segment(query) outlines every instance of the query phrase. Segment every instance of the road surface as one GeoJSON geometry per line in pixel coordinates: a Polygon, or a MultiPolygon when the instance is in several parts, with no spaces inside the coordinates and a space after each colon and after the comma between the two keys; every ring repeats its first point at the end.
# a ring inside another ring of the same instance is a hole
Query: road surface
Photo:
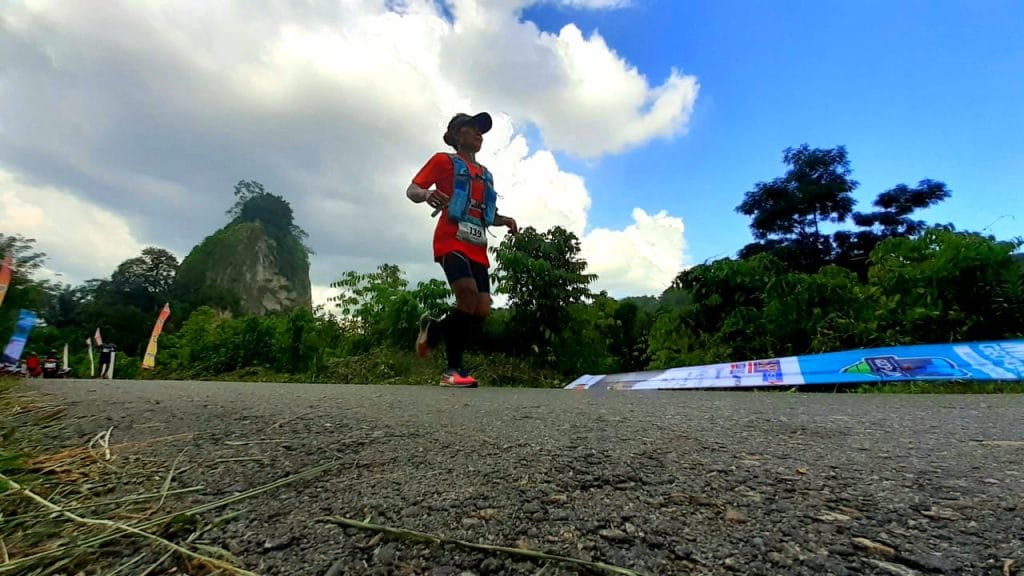
{"type": "Polygon", "coordinates": [[[726,392],[599,392],[486,388],[468,390],[416,387],[87,380],[34,383],[68,405],[73,424],[61,441],[78,446],[112,425],[111,444],[195,433],[146,447],[145,457],[170,463],[183,452],[172,487],[207,486],[189,502],[211,502],[335,459],[337,468],[217,512],[246,509],[245,513],[211,535],[255,572],[270,575],[326,574],[533,575],[590,574],[579,567],[445,545],[419,543],[319,521],[323,516],[339,516],[481,543],[529,549],[624,567],[645,574],[835,574],[1024,574],[1024,396],[877,395],[726,392]]]}

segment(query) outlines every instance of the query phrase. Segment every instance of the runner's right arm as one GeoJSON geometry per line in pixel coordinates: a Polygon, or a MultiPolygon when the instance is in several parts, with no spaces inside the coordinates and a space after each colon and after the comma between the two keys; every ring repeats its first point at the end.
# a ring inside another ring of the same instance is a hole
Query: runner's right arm
{"type": "Polygon", "coordinates": [[[449,197],[436,190],[430,190],[421,188],[412,182],[407,189],[406,194],[409,199],[416,203],[421,203],[425,201],[432,207],[437,208],[444,206],[449,201],[449,197]]]}
{"type": "Polygon", "coordinates": [[[421,188],[414,183],[410,183],[407,189],[406,194],[409,199],[415,203],[421,203],[427,200],[430,194],[430,190],[421,188]]]}
{"type": "Polygon", "coordinates": [[[415,203],[427,202],[433,208],[443,207],[449,200],[448,196],[435,189],[429,189],[436,185],[439,180],[444,177],[443,168],[449,165],[444,163],[449,160],[445,154],[435,154],[419,171],[407,189],[406,193],[408,198],[415,203]]]}

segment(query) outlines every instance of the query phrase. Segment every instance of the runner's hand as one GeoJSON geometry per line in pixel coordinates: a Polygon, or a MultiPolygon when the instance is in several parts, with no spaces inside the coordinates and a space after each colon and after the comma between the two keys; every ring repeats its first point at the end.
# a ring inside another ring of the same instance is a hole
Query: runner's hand
{"type": "Polygon", "coordinates": [[[442,193],[436,190],[431,190],[429,195],[426,200],[429,205],[434,208],[439,208],[445,206],[449,202],[450,198],[442,193]]]}
{"type": "Polygon", "coordinates": [[[506,216],[501,216],[498,224],[508,227],[511,235],[518,235],[518,226],[516,222],[513,218],[506,216]]]}

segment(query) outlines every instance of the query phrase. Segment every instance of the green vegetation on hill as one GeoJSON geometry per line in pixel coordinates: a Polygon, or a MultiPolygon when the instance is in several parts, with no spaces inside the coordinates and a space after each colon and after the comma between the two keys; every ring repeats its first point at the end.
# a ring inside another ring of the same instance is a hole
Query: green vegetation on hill
{"type": "Polygon", "coordinates": [[[310,308],[309,251],[302,243],[307,234],[294,223],[291,206],[282,197],[268,193],[259,183],[242,181],[235,187],[236,205],[227,213],[234,216],[230,223],[205,239],[186,256],[178,270],[176,285],[178,297],[194,306],[207,305],[238,314],[262,314],[268,312],[287,312],[300,307],[310,308]]]}

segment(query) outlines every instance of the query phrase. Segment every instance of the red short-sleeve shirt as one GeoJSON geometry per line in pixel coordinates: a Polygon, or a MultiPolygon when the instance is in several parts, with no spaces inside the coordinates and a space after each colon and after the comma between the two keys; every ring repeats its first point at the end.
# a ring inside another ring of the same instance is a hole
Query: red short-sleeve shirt
{"type": "MultiPolygon", "coordinates": [[[[433,251],[435,261],[439,261],[444,254],[453,251],[459,251],[472,260],[489,268],[489,262],[486,247],[473,244],[456,239],[458,224],[448,219],[447,206],[439,215],[433,239],[433,251]]],[[[454,168],[451,158],[446,153],[435,153],[414,177],[413,183],[424,190],[433,187],[450,198],[453,192],[454,168]]],[[[483,180],[475,178],[471,180],[471,199],[478,205],[484,201],[485,187],[483,180]]],[[[472,176],[483,176],[482,166],[467,160],[466,163],[472,176]]],[[[482,218],[480,210],[472,207],[469,212],[471,216],[482,218]]]]}

